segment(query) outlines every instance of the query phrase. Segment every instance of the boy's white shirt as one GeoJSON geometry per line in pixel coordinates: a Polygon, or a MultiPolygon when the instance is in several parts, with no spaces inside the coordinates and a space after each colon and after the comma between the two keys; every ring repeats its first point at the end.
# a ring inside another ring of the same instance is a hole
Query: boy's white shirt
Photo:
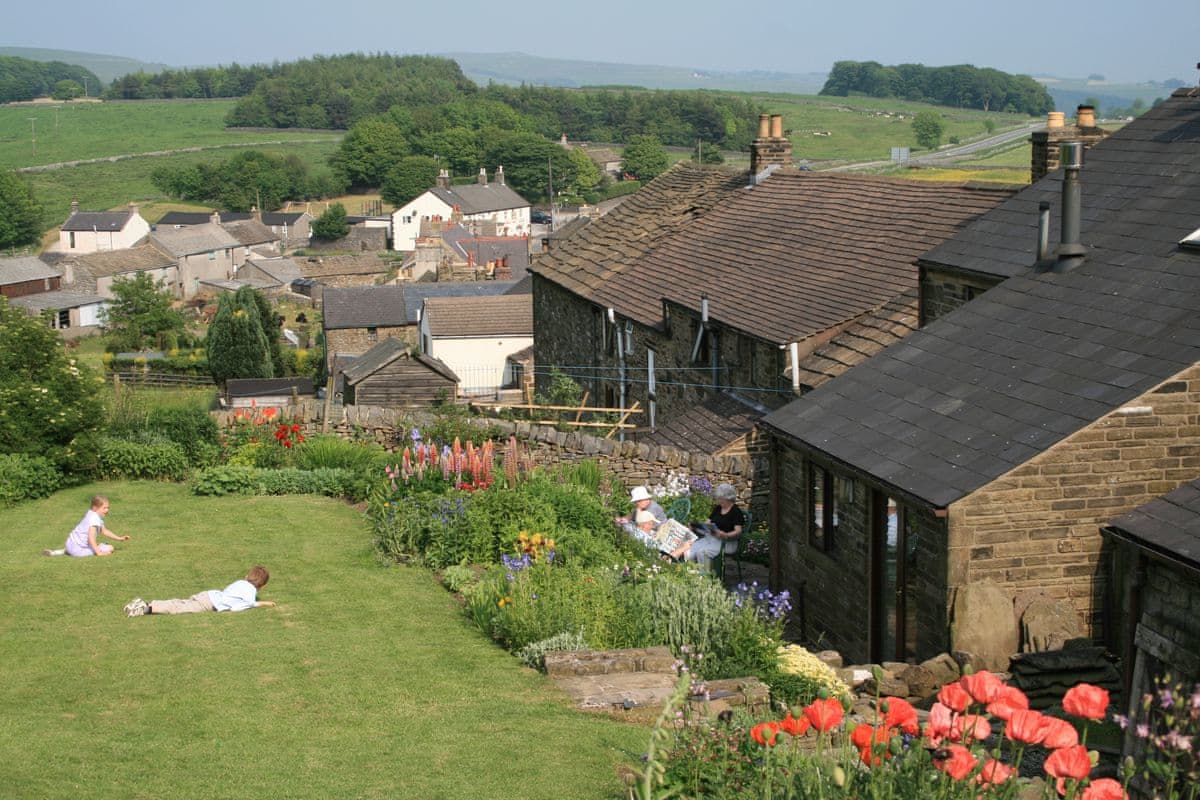
{"type": "Polygon", "coordinates": [[[238,611],[255,607],[257,593],[257,588],[247,580],[243,579],[231,584],[222,590],[209,590],[209,597],[216,611],[238,611]]]}

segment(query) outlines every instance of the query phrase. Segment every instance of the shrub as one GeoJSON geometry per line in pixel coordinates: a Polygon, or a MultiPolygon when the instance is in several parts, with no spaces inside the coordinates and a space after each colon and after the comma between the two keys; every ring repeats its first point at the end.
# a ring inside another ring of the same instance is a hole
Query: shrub
{"type": "Polygon", "coordinates": [[[237,494],[254,494],[256,470],[250,466],[225,465],[212,467],[200,470],[195,475],[192,484],[192,493],[203,496],[221,496],[237,494]]]}
{"type": "Polygon", "coordinates": [[[351,442],[332,435],[317,435],[308,438],[299,446],[294,449],[295,466],[302,469],[333,468],[349,470],[356,473],[367,474],[377,469],[380,458],[386,454],[382,447],[375,444],[367,444],[351,442]]]}
{"type": "Polygon", "coordinates": [[[476,571],[467,565],[450,565],[443,570],[442,577],[443,584],[451,591],[457,593],[462,593],[475,583],[477,579],[476,571]]]}
{"type": "Polygon", "coordinates": [[[216,422],[205,408],[194,402],[175,405],[156,405],[150,409],[146,422],[147,427],[179,445],[184,451],[190,463],[198,465],[209,463],[218,444],[218,430],[216,422]]]}
{"type": "Polygon", "coordinates": [[[11,506],[28,499],[35,499],[49,496],[63,484],[63,478],[53,463],[44,457],[21,454],[0,454],[0,507],[11,506]]]}
{"type": "Polygon", "coordinates": [[[220,496],[234,494],[271,495],[298,494],[316,494],[338,497],[346,496],[354,487],[355,475],[347,470],[333,469],[299,470],[294,468],[274,469],[258,469],[248,466],[226,465],[199,470],[192,482],[192,491],[199,495],[220,496]]]}
{"type": "Polygon", "coordinates": [[[520,649],[515,655],[524,665],[545,672],[545,655],[552,652],[573,652],[590,649],[585,639],[582,631],[568,631],[528,645],[520,649]]]}
{"type": "Polygon", "coordinates": [[[97,477],[105,479],[141,479],[179,481],[183,478],[188,468],[188,457],[178,444],[168,441],[151,441],[145,442],[99,437],[96,458],[97,477]]]}

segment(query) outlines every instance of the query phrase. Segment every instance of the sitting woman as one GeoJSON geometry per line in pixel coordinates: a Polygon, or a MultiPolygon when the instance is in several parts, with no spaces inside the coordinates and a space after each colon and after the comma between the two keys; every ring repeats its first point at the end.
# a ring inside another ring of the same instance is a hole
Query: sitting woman
{"type": "Polygon", "coordinates": [[[670,555],[676,558],[683,557],[687,560],[707,566],[723,549],[725,553],[735,553],[737,549],[737,540],[743,532],[745,521],[744,513],[736,504],[737,492],[730,483],[722,483],[715,488],[713,495],[717,502],[713,507],[708,523],[694,526],[695,532],[705,534],[693,542],[686,544],[670,555]]]}

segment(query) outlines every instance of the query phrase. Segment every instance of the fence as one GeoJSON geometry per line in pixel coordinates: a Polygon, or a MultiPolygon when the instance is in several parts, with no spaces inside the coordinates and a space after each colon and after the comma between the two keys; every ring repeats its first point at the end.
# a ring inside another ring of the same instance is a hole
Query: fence
{"type": "Polygon", "coordinates": [[[106,373],[106,380],[111,383],[118,383],[127,385],[148,386],[163,388],[194,387],[211,387],[216,385],[210,376],[151,372],[131,371],[129,372],[112,372],[106,373]]]}

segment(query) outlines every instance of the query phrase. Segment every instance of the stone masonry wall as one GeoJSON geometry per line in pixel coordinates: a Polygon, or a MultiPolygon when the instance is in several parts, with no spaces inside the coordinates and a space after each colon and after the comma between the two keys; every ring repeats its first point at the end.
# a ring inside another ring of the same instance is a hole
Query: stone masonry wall
{"type": "Polygon", "coordinates": [[[336,355],[361,355],[380,341],[391,338],[401,339],[411,346],[416,346],[416,326],[402,326],[398,327],[377,327],[374,339],[370,337],[366,328],[335,329],[326,331],[326,350],[330,359],[336,355]]]}
{"type": "Polygon", "coordinates": [[[1172,490],[1200,474],[1200,367],[1191,367],[950,507],[949,589],[990,578],[1007,587],[1010,592],[1036,591],[1072,602],[1094,637],[1099,635],[1106,576],[1099,527],[1120,514],[1172,490]]]}
{"type": "Polygon", "coordinates": [[[922,327],[965,304],[999,282],[979,277],[972,277],[922,265],[921,270],[919,307],[920,311],[920,323],[922,327]]]}

